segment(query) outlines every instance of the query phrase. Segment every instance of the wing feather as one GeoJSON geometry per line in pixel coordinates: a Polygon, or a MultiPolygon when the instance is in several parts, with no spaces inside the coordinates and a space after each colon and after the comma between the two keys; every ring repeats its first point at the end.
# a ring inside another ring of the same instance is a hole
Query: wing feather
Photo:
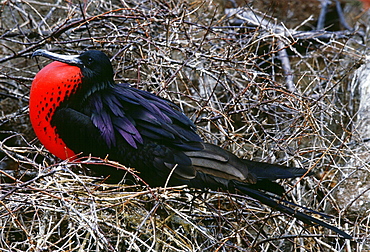
{"type": "Polygon", "coordinates": [[[197,150],[202,149],[201,144],[195,144],[203,142],[195,131],[195,126],[192,121],[183,114],[176,105],[165,99],[156,96],[148,92],[133,88],[125,84],[117,84],[113,88],[106,90],[101,90],[94,95],[91,104],[92,115],[91,118],[93,123],[100,131],[103,138],[110,147],[115,145],[117,141],[117,137],[123,138],[128,144],[134,148],[138,148],[138,144],[143,144],[144,139],[157,142],[164,143],[171,148],[175,147],[180,150],[197,150]]]}

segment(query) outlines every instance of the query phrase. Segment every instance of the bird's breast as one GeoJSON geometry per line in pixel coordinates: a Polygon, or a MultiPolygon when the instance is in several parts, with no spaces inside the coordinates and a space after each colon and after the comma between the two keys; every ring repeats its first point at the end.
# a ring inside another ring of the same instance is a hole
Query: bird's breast
{"type": "Polygon", "coordinates": [[[59,62],[52,62],[39,71],[33,80],[30,95],[29,109],[30,111],[30,119],[35,132],[43,145],[52,153],[62,159],[66,159],[76,155],[73,151],[69,149],[56,132],[56,128],[51,126],[50,122],[56,109],[72,94],[73,94],[81,83],[81,72],[79,67],[73,66],[59,62]]]}

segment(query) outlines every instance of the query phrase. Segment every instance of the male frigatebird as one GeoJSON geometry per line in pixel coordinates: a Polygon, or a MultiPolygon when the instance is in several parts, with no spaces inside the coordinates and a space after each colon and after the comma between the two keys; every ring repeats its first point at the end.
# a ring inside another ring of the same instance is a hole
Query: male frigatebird
{"type": "Polygon", "coordinates": [[[42,56],[55,60],[40,71],[36,76],[32,84],[29,107],[31,121],[36,134],[44,146],[52,153],[62,159],[66,159],[81,153],[117,161],[126,166],[135,168],[142,179],[152,186],[164,186],[169,180],[169,185],[187,185],[194,188],[220,188],[233,191],[238,190],[277,210],[287,213],[308,224],[318,224],[330,229],[344,237],[350,239],[350,235],[320,220],[281,204],[282,200],[276,201],[277,195],[283,195],[284,189],[273,181],[277,179],[303,176],[307,170],[240,159],[231,153],[215,145],[204,143],[196,132],[196,128],[192,121],[182,113],[176,105],[151,93],[131,87],[127,84],[116,84],[113,79],[114,72],[109,58],[102,51],[90,50],[76,56],[61,55],[44,50],[36,50],[32,56],[42,56]],[[273,196],[265,190],[276,194],[273,196]]]}

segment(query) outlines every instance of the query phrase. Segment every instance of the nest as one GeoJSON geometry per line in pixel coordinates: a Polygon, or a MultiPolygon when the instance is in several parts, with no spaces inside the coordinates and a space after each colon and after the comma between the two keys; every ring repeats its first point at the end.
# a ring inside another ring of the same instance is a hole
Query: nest
{"type": "Polygon", "coordinates": [[[337,20],[326,30],[313,29],[320,17],[304,11],[303,5],[320,10],[315,1],[307,1],[298,8],[292,4],[300,2],[291,0],[289,9],[272,0],[275,5],[261,5],[262,1],[251,2],[166,1],[162,0],[96,1],[75,2],[51,1],[4,2],[1,14],[0,82],[1,170],[2,177],[0,208],[1,237],[0,246],[5,251],[274,251],[291,251],[299,249],[307,251],[339,250],[360,248],[365,249],[368,235],[368,212],[350,210],[364,192],[355,192],[355,200],[342,205],[337,192],[352,174],[359,170],[368,171],[366,156],[367,147],[356,130],[356,114],[359,104],[356,88],[352,81],[355,71],[364,60],[366,13],[361,13],[361,6],[349,5],[345,11],[357,14],[348,27],[337,27],[337,20]],[[246,196],[219,191],[201,191],[183,187],[152,188],[141,182],[135,170],[110,161],[89,157],[76,162],[59,161],[46,151],[34,137],[27,115],[28,94],[32,79],[39,69],[47,63],[46,59],[30,59],[31,54],[38,48],[45,48],[54,52],[76,54],[89,49],[102,50],[111,57],[117,82],[127,82],[138,88],[153,92],[178,104],[199,128],[198,132],[205,141],[220,145],[242,158],[307,168],[315,172],[315,176],[298,180],[282,181],[292,202],[334,217],[325,221],[354,235],[357,242],[345,241],[325,228],[304,225],[295,219],[273,210],[246,196]],[[127,170],[128,178],[117,185],[91,175],[86,167],[97,163],[109,169],[127,170]]]}

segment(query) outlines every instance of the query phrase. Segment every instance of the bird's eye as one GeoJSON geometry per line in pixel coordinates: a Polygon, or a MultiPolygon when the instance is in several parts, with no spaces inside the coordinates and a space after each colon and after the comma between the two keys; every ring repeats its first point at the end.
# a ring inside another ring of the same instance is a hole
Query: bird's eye
{"type": "Polygon", "coordinates": [[[89,57],[88,59],[88,63],[89,65],[93,63],[93,58],[89,57]]]}

